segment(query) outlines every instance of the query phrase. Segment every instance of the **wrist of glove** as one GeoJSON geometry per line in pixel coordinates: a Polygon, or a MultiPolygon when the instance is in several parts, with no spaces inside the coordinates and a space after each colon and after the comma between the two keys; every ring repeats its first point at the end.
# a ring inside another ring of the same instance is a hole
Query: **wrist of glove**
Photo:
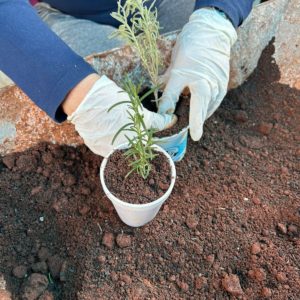
{"type": "MultiPolygon", "coordinates": [[[[109,108],[121,101],[130,101],[128,94],[125,92],[106,76],[103,76],[99,79],[98,79],[74,113],[67,118],[74,124],[77,131],[83,139],[85,144],[95,153],[106,157],[113,147],[127,142],[125,135],[121,133],[116,140],[114,145],[112,145],[112,141],[117,131],[123,126],[129,122],[127,113],[128,105],[124,104],[118,105],[108,113],[109,108]]],[[[145,124],[148,129],[152,128],[158,131],[170,127],[175,121],[174,115],[162,115],[151,112],[143,108],[141,112],[143,114],[145,124]]],[[[131,132],[125,132],[128,137],[133,137],[131,132]]]]}
{"type": "Polygon", "coordinates": [[[231,47],[237,39],[237,35],[232,23],[215,9],[207,8],[203,8],[194,12],[178,37],[172,55],[171,63],[164,77],[166,84],[165,90],[159,105],[159,113],[173,113],[175,109],[180,94],[185,87],[188,87],[191,93],[189,121],[190,132],[192,139],[196,141],[201,138],[203,131],[203,125],[205,121],[217,108],[220,104],[226,93],[229,79],[229,64],[231,47]]]}

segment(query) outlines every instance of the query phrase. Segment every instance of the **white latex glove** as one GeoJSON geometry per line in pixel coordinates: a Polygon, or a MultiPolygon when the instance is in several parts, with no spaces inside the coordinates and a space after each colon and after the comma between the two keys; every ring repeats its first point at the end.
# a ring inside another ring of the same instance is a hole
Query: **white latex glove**
{"type": "MultiPolygon", "coordinates": [[[[93,152],[102,156],[106,156],[115,146],[128,142],[123,133],[120,134],[112,146],[112,140],[116,133],[121,127],[129,122],[127,115],[128,104],[122,104],[117,106],[108,113],[109,108],[118,102],[123,101],[129,101],[129,95],[125,92],[106,76],[103,76],[99,79],[98,79],[74,113],[67,119],[72,122],[85,143],[93,152]]],[[[158,130],[162,130],[167,128],[176,121],[173,115],[162,115],[148,111],[147,109],[142,109],[145,124],[147,128],[152,128],[158,130]]],[[[132,137],[132,133],[126,131],[127,136],[132,137]]]]}
{"type": "Polygon", "coordinates": [[[206,119],[210,117],[214,111],[218,108],[226,93],[229,79],[229,64],[231,47],[235,42],[237,38],[236,30],[228,19],[213,8],[204,8],[196,11],[192,14],[189,21],[178,36],[176,44],[173,50],[171,63],[163,79],[166,83],[166,87],[159,105],[159,113],[173,113],[180,95],[184,88],[188,87],[191,93],[189,120],[190,134],[194,142],[201,138],[203,131],[203,125],[206,119]]]}

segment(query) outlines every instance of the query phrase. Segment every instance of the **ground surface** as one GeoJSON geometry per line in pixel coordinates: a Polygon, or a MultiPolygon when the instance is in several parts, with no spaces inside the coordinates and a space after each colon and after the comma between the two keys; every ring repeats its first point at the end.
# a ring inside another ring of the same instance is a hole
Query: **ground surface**
{"type": "Polygon", "coordinates": [[[245,85],[229,94],[220,109],[207,123],[204,136],[200,143],[189,142],[188,151],[184,160],[177,164],[178,179],[173,193],[153,222],[139,229],[130,228],[121,223],[112,206],[104,195],[99,183],[98,172],[100,160],[84,147],[77,148],[42,145],[27,152],[7,156],[0,161],[0,299],[9,299],[9,291],[14,299],[43,299],[233,299],[237,297],[244,299],[299,299],[300,281],[300,135],[300,108],[299,103],[300,91],[278,82],[280,75],[276,64],[271,58],[273,47],[265,52],[255,73],[245,85]]]}

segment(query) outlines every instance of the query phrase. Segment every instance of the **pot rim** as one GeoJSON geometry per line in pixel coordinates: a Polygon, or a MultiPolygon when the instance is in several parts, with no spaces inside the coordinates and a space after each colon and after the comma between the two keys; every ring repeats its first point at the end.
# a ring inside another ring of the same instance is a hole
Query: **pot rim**
{"type": "Polygon", "coordinates": [[[114,148],[103,160],[100,167],[100,179],[102,187],[106,195],[110,197],[107,198],[111,198],[116,202],[120,204],[120,205],[132,208],[138,208],[142,209],[149,208],[153,206],[156,206],[157,204],[166,200],[165,194],[170,194],[174,187],[176,179],[176,170],[175,165],[171,157],[164,149],[154,143],[153,148],[159,152],[163,153],[167,158],[168,159],[171,170],[171,181],[168,190],[159,198],[155,200],[148,203],[142,204],[135,204],[129,203],[120,199],[110,192],[110,191],[106,185],[105,180],[104,172],[109,158],[116,150],[120,150],[128,148],[128,144],[126,143],[127,144],[122,144],[114,148]]]}

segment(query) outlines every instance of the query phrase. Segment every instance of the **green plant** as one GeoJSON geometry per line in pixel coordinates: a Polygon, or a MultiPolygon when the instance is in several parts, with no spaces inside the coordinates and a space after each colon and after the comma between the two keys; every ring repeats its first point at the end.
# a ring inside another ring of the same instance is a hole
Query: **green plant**
{"type": "Polygon", "coordinates": [[[121,132],[128,132],[132,133],[133,138],[125,134],[125,136],[129,145],[129,149],[125,151],[124,155],[130,161],[129,166],[131,169],[126,176],[126,179],[132,172],[136,172],[145,179],[147,178],[151,170],[151,162],[156,156],[153,149],[153,131],[146,128],[144,121],[144,117],[142,113],[142,101],[153,92],[153,89],[150,90],[140,98],[139,93],[142,84],[141,83],[137,86],[134,85],[128,76],[124,81],[123,86],[124,91],[128,93],[130,100],[121,101],[112,106],[108,111],[109,112],[117,106],[123,104],[128,104],[127,113],[130,121],[118,130],[113,139],[113,144],[121,132]]]}
{"type": "Polygon", "coordinates": [[[159,31],[160,27],[157,18],[157,11],[154,7],[156,1],[148,0],[128,0],[122,5],[121,0],[118,0],[118,8],[117,12],[114,12],[110,15],[115,19],[120,22],[120,26],[112,35],[112,37],[119,37],[123,39],[131,46],[135,49],[139,56],[143,67],[147,72],[150,78],[153,87],[157,87],[153,90],[155,97],[156,104],[158,101],[159,73],[162,65],[162,57],[157,45],[157,42],[160,37],[159,31]],[[152,2],[149,7],[145,6],[148,1],[152,2]]]}

